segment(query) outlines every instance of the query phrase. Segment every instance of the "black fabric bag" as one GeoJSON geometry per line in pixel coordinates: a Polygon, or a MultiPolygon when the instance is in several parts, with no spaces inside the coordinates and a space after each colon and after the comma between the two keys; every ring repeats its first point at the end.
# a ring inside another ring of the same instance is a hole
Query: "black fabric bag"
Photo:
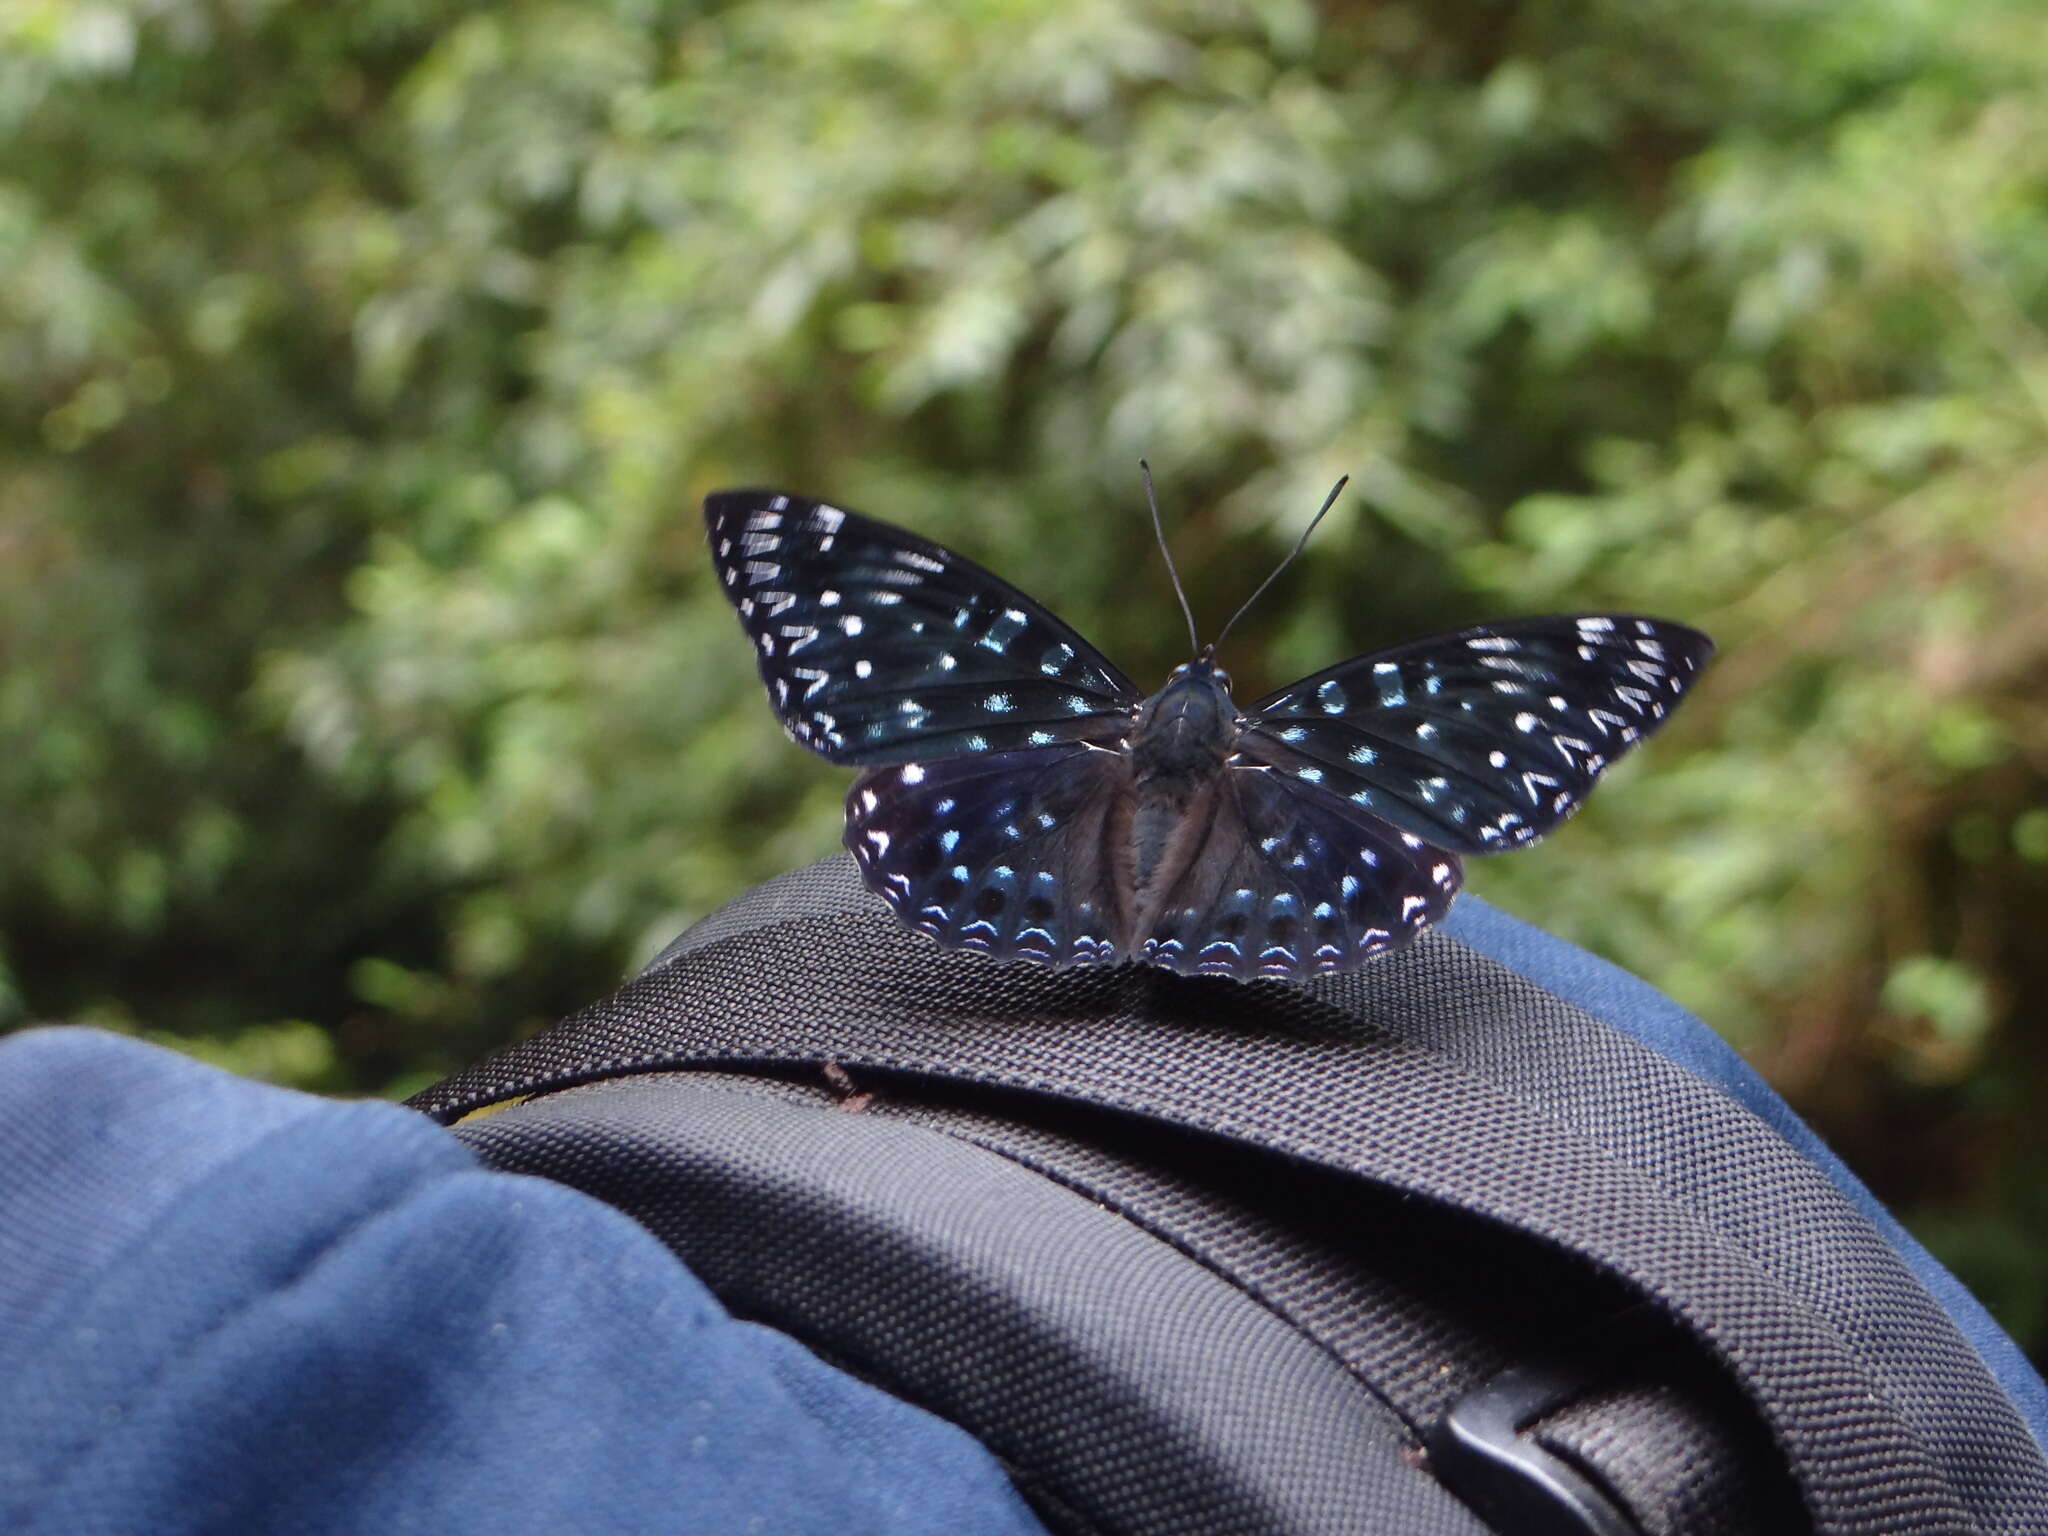
{"type": "Polygon", "coordinates": [[[979,1436],[1055,1531],[1206,1536],[1382,1532],[1680,1536],[1813,1531],[1829,1536],[2048,1532],[2048,1466],[2011,1401],[1898,1256],[1831,1182],[1725,1093],[1439,930],[1355,975],[1301,987],[1184,978],[1149,968],[1062,972],[944,952],[898,927],[841,857],[770,882],[695,926],[619,993],[415,1098],[495,1167],[554,1178],[621,1207],[661,1237],[729,1305],[979,1436]]]}

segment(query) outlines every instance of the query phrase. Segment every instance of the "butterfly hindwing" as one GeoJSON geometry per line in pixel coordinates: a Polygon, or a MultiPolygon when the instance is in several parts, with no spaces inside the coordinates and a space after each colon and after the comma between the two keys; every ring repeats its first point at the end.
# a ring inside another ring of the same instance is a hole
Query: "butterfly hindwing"
{"type": "Polygon", "coordinates": [[[884,898],[902,921],[944,944],[1003,958],[1022,957],[1062,966],[1113,963],[1123,958],[1119,890],[1129,873],[1116,869],[1112,851],[1127,834],[1131,779],[1127,754],[1070,742],[1050,747],[949,757],[871,768],[857,779],[847,800],[845,840],[868,886],[884,898]]]}
{"type": "Polygon", "coordinates": [[[1241,765],[1220,774],[1200,838],[1179,872],[1139,915],[1140,939],[1134,957],[1186,973],[1293,979],[1350,970],[1372,955],[1398,946],[1444,915],[1462,879],[1458,857],[1275,769],[1241,765]]]}
{"type": "Polygon", "coordinates": [[[950,550],[884,523],[802,497],[767,490],[737,490],[709,496],[705,511],[715,570],[751,641],[773,706],[792,738],[836,762],[865,765],[1113,738],[1127,731],[1139,697],[1133,685],[1075,631],[1007,583],[950,550]]]}
{"type": "Polygon", "coordinates": [[[1504,851],[1536,839],[1574,811],[1606,768],[1659,726],[1713,653],[1707,637],[1681,624],[1629,615],[1547,617],[1510,621],[1427,638],[1353,659],[1281,689],[1247,709],[1237,749],[1242,761],[1270,766],[1276,772],[1452,851],[1469,855],[1504,851]]]}

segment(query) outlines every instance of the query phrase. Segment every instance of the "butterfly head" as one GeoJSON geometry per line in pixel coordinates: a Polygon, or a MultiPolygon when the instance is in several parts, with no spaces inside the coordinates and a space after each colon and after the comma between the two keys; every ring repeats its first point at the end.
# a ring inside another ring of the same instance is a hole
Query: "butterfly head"
{"type": "Polygon", "coordinates": [[[1173,669],[1168,680],[1169,687],[1186,679],[1195,685],[1208,684],[1220,689],[1227,695],[1231,687],[1231,679],[1228,673],[1209,659],[1209,654],[1206,650],[1200,658],[1180,665],[1173,669]]]}

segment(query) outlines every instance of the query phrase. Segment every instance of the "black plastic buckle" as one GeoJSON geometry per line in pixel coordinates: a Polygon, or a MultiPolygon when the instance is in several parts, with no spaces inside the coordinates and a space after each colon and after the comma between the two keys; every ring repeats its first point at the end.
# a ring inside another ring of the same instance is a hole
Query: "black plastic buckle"
{"type": "Polygon", "coordinates": [[[1588,1389],[1587,1380],[1563,1367],[1538,1364],[1512,1367],[1459,1399],[1427,1436],[1427,1449],[1438,1480],[1497,1529],[1519,1536],[1642,1536],[1635,1523],[1584,1475],[1522,1433],[1531,1423],[1588,1389]]]}

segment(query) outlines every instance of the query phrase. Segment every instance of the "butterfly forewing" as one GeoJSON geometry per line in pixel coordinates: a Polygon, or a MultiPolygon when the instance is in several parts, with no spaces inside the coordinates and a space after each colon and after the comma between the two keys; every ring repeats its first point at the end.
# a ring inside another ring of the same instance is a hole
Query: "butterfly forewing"
{"type": "Polygon", "coordinates": [[[743,489],[708,497],[705,511],[715,569],[752,642],[771,701],[792,738],[838,763],[873,764],[1113,738],[1126,731],[1140,696],[1126,678],[1071,628],[999,578],[943,547],[855,513],[784,493],[743,489]]]}
{"type": "Polygon", "coordinates": [[[1398,946],[1444,915],[1462,880],[1457,857],[1277,770],[1238,766],[1222,773],[1196,849],[1181,872],[1140,917],[1139,958],[1186,973],[1291,979],[1350,970],[1372,955],[1398,946]]]}
{"type": "Polygon", "coordinates": [[[1504,851],[1542,835],[1575,810],[1604,770],[1661,724],[1713,651],[1707,637],[1683,625],[1626,614],[1516,620],[1433,637],[1352,659],[1280,690],[1245,710],[1239,760],[1271,769],[1451,851],[1468,854],[1504,851]]]}
{"type": "Polygon", "coordinates": [[[1130,776],[1126,755],[1081,743],[1053,747],[948,757],[873,768],[860,775],[848,797],[845,840],[870,888],[885,898],[901,920],[945,944],[995,956],[1030,958],[1061,966],[1112,963],[1123,958],[1113,850],[1127,831],[1130,776]]]}

